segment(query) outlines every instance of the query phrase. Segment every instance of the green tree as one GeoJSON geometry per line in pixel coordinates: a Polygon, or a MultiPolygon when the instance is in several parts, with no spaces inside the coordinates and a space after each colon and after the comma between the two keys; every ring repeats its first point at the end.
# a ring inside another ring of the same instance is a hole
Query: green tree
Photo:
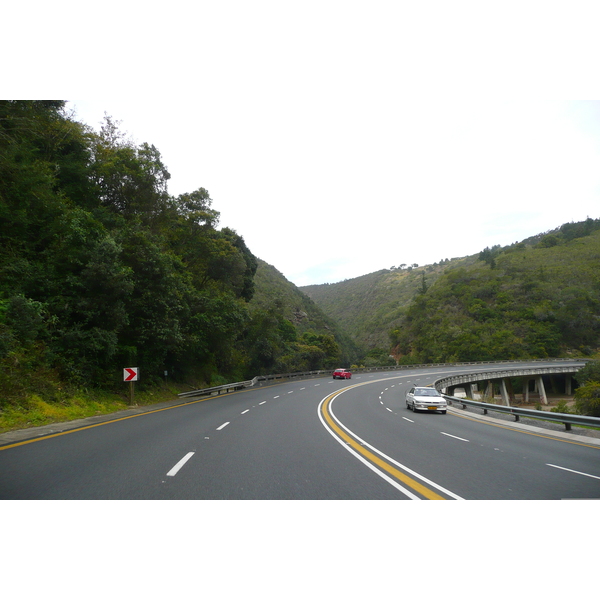
{"type": "Polygon", "coordinates": [[[600,360],[591,360],[585,364],[585,366],[578,371],[575,377],[580,384],[585,384],[592,381],[600,382],[600,360]]]}
{"type": "Polygon", "coordinates": [[[589,381],[577,389],[574,394],[576,411],[580,414],[587,415],[596,417],[600,417],[600,381],[589,381]]]}

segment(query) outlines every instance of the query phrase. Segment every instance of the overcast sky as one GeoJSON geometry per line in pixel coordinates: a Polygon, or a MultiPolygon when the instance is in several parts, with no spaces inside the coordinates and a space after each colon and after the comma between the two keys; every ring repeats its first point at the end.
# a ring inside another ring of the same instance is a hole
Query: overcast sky
{"type": "MultiPolygon", "coordinates": [[[[493,10],[483,2],[284,2],[220,2],[129,3],[108,1],[79,19],[79,28],[60,23],[50,33],[46,22],[57,6],[42,4],[28,30],[28,39],[45,39],[49,45],[30,52],[20,38],[24,56],[15,61],[10,76],[21,79],[20,92],[66,99],[80,120],[97,129],[106,111],[134,141],[155,144],[172,177],[168,191],[174,195],[206,187],[220,216],[220,227],[231,227],[243,236],[252,253],[274,266],[296,285],[335,282],[404,263],[431,264],[442,259],[470,255],[495,244],[506,245],[571,221],[600,217],[600,110],[594,5],[586,3],[504,2],[493,10]]],[[[62,10],[76,18],[80,4],[68,2],[62,10]]]]}

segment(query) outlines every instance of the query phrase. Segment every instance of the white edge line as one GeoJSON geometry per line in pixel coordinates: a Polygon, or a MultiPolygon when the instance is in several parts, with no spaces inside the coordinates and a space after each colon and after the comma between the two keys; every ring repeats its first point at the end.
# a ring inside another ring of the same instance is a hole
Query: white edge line
{"type": "Polygon", "coordinates": [[[194,454],[194,452],[188,452],[167,474],[167,476],[174,476],[183,466],[194,454]]]}
{"type": "Polygon", "coordinates": [[[465,500],[463,498],[419,474],[402,464],[396,461],[368,443],[360,438],[340,422],[333,412],[332,407],[333,401],[342,393],[347,390],[342,390],[338,395],[334,397],[330,403],[330,413],[339,426],[346,430],[346,432],[363,445],[369,448],[392,463],[419,479],[458,500],[465,500]]]}
{"type": "Polygon", "coordinates": [[[230,424],[230,422],[226,422],[224,423],[220,426],[216,429],[218,430],[221,430],[229,424],[230,424]]]}
{"type": "Polygon", "coordinates": [[[563,467],[547,463],[546,464],[546,465],[552,467],[570,472],[593,478],[598,479],[600,479],[600,477],[589,474],[586,473],[573,470],[563,467]]]}
{"type": "Polygon", "coordinates": [[[350,453],[356,457],[360,461],[382,478],[394,487],[411,499],[416,500],[420,500],[422,499],[411,492],[389,477],[370,463],[335,434],[324,420],[321,409],[322,404],[326,398],[321,401],[319,405],[318,414],[321,421],[324,427],[337,442],[350,453]]]}

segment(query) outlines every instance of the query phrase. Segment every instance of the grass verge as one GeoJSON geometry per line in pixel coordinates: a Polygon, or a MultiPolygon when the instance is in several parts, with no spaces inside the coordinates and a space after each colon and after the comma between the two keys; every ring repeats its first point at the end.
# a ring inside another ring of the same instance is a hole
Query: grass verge
{"type": "MultiPolygon", "coordinates": [[[[96,390],[75,390],[68,392],[63,392],[58,399],[50,401],[37,394],[29,394],[17,404],[4,404],[0,410],[0,433],[45,425],[117,412],[131,407],[128,396],[120,394],[96,390]]],[[[159,388],[134,393],[134,405],[144,406],[177,399],[177,394],[180,390],[170,385],[165,385],[159,388]]]]}

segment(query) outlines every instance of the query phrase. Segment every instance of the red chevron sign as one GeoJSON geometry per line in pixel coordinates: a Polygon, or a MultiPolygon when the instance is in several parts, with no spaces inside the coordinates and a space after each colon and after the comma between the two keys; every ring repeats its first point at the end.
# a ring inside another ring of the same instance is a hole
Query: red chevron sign
{"type": "Polygon", "coordinates": [[[138,367],[135,367],[131,368],[124,368],[124,381],[137,381],[138,379],[138,367]]]}

